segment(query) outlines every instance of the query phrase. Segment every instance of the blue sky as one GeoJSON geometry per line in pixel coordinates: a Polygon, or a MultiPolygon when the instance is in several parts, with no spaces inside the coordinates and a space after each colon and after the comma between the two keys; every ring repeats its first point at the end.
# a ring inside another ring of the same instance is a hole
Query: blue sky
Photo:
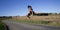
{"type": "Polygon", "coordinates": [[[60,0],[0,0],[0,16],[24,16],[28,14],[28,11],[27,6],[30,5],[31,5],[34,11],[38,13],[60,13],[60,0]]]}

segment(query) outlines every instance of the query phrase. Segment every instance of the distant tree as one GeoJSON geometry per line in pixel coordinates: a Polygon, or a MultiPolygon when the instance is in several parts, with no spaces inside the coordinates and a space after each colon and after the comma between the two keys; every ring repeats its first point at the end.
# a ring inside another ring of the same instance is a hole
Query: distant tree
{"type": "Polygon", "coordinates": [[[54,14],[57,15],[57,13],[54,14]]]}
{"type": "Polygon", "coordinates": [[[60,14],[60,13],[59,12],[59,14],[60,14]]]}
{"type": "Polygon", "coordinates": [[[48,13],[51,15],[53,13],[48,13]]]}

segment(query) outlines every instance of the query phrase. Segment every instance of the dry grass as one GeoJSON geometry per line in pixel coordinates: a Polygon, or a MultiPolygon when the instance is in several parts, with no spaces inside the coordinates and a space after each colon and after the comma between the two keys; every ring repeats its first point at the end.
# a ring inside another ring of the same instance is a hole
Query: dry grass
{"type": "Polygon", "coordinates": [[[24,22],[29,23],[41,24],[45,24],[55,26],[60,26],[60,15],[50,15],[48,16],[31,16],[31,18],[29,19],[25,16],[21,16],[13,17],[12,20],[14,20],[18,22],[21,22],[26,23],[24,22]]]}

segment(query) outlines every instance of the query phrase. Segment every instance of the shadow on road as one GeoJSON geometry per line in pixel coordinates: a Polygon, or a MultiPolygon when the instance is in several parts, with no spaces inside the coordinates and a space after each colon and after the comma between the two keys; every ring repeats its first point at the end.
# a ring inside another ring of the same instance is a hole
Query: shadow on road
{"type": "Polygon", "coordinates": [[[6,30],[10,30],[8,26],[9,25],[4,24],[5,26],[5,28],[6,30]]]}

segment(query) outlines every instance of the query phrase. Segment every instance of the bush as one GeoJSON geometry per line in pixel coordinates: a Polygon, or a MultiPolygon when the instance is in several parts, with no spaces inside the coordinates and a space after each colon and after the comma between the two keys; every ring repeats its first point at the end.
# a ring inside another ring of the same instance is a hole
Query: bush
{"type": "Polygon", "coordinates": [[[0,30],[5,30],[4,24],[0,21],[0,30]]]}

